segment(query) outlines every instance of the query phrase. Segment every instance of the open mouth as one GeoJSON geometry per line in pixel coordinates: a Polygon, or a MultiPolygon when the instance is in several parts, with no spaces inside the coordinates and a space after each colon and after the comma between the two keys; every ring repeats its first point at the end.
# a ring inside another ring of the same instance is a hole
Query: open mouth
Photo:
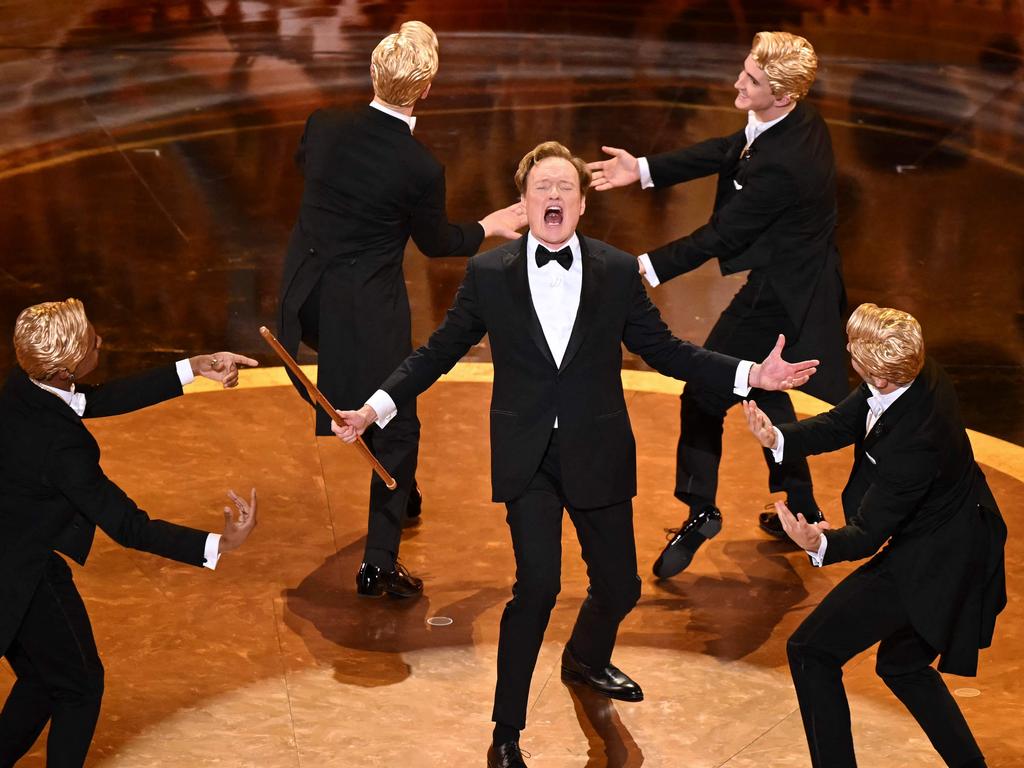
{"type": "Polygon", "coordinates": [[[563,215],[561,206],[549,206],[545,209],[544,218],[545,224],[554,225],[560,225],[563,220],[563,215]]]}

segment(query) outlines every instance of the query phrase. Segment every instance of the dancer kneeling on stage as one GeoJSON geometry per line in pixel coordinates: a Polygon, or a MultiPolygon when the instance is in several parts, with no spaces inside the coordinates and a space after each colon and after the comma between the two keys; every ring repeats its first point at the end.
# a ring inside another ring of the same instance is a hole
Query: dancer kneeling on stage
{"type": "Polygon", "coordinates": [[[223,534],[214,534],[150,518],[101,470],[99,447],[81,419],[127,413],[181,395],[183,386],[198,374],[232,388],[238,381],[238,365],[255,366],[257,361],[228,352],[200,356],[93,387],[79,382],[97,367],[101,339],[87,318],[81,301],[72,299],[30,306],[18,315],[13,339],[18,363],[0,392],[0,650],[18,677],[0,714],[0,768],[11,766],[30,749],[48,722],[47,765],[67,768],[84,764],[99,713],[105,678],[87,613],[62,554],[84,566],[98,526],[119,544],[189,564],[214,569],[221,554],[241,546],[256,525],[256,492],[246,501],[228,492],[240,515],[236,521],[226,506],[223,534]]]}
{"type": "Polygon", "coordinates": [[[753,401],[743,404],[751,431],[776,457],[819,454],[854,445],[854,466],[841,498],[847,525],[835,529],[794,516],[782,501],[775,504],[787,533],[819,566],[876,555],[836,586],[789,639],[788,655],[814,767],[854,768],[855,761],[848,704],[842,682],[842,667],[849,659],[879,642],[875,671],[914,716],[948,767],[982,768],[986,763],[965,719],[932,662],[939,657],[938,670],[966,676],[976,675],[979,649],[991,645],[996,617],[1006,603],[1003,551],[1007,531],[982,471],[975,462],[951,380],[935,362],[925,357],[921,325],[906,312],[863,303],[847,321],[848,347],[854,368],[865,382],[833,409],[816,417],[775,427],[753,401]]]}
{"type": "Polygon", "coordinates": [[[781,359],[782,337],[762,364],[752,364],[675,339],[646,295],[633,256],[576,232],[591,177],[585,163],[560,144],[546,141],[521,159],[515,180],[525,206],[529,232],[519,240],[471,259],[454,303],[440,328],[395,370],[359,411],[340,411],[348,426],[333,431],[349,442],[375,422],[382,428],[488,333],[495,367],[490,418],[493,501],[505,503],[516,562],[516,580],[499,629],[497,685],[492,719],[496,724],[487,764],[493,768],[523,768],[518,736],[525,725],[530,681],[560,584],[562,510],[568,510],[587,564],[590,586],[562,658],[562,678],[618,700],[641,701],[641,687],[611,663],[617,629],[639,598],[631,499],[636,493],[635,444],[625,403],[620,372],[623,344],[663,374],[744,395],[753,387],[772,390],[800,385],[814,372],[815,360],[791,365],[781,359]]]}

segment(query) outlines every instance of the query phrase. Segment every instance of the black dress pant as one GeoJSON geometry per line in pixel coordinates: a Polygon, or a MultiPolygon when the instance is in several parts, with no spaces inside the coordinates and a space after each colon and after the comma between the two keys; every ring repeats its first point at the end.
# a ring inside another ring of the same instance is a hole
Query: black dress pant
{"type": "MultiPolygon", "coordinates": [[[[371,451],[397,482],[397,488],[392,492],[375,473],[371,473],[369,507],[364,560],[383,568],[391,568],[399,550],[402,529],[411,490],[415,485],[420,429],[415,400],[403,406],[383,431],[372,425],[362,436],[371,451]]],[[[303,342],[312,349],[319,350],[320,325],[321,321],[320,288],[319,282],[301,307],[299,314],[303,342]]],[[[369,397],[373,392],[366,392],[364,397],[369,397]]],[[[349,404],[358,409],[360,404],[349,404]]]]}
{"type": "Polygon", "coordinates": [[[492,720],[521,730],[525,725],[530,683],[546,627],[560,588],[562,509],[567,509],[576,530],[590,583],[568,644],[574,656],[585,665],[599,667],[609,664],[619,625],[636,603],[640,594],[640,581],[637,571],[631,500],[595,509],[576,509],[567,502],[562,488],[557,433],[555,429],[541,465],[523,495],[507,504],[507,517],[516,559],[516,575],[512,599],[507,603],[500,623],[495,700],[492,720]]]}
{"type": "Polygon", "coordinates": [[[52,554],[16,635],[5,655],[17,678],[0,714],[0,768],[9,768],[31,748],[48,722],[47,768],[77,768],[84,763],[98,718],[104,685],[104,671],[97,652],[89,619],[66,562],[58,555],[52,554]]]}
{"type": "MultiPolygon", "coordinates": [[[[687,383],[681,396],[680,435],[677,447],[676,497],[688,504],[714,503],[717,495],[719,467],[721,459],[723,426],[726,412],[744,399],[732,393],[713,390],[694,383],[687,383]]],[[[747,281],[718,319],[704,345],[708,349],[756,362],[761,361],[773,348],[780,333],[784,333],[789,341],[795,340],[796,331],[782,304],[766,280],[752,272],[747,281]]],[[[786,458],[778,465],[768,450],[763,450],[769,473],[769,487],[772,492],[786,491],[792,501],[813,498],[811,476],[805,457],[786,458]]],[[[796,422],[796,414],[789,396],[784,392],[754,389],[749,395],[775,424],[796,422]]],[[[795,508],[794,512],[810,512],[814,510],[795,508]]]]}
{"type": "Polygon", "coordinates": [[[986,764],[967,723],[939,673],[930,665],[938,654],[910,625],[908,612],[899,597],[896,580],[887,569],[882,555],[865,564],[837,585],[792,635],[787,646],[790,666],[814,768],[852,768],[856,766],[848,703],[842,680],[842,667],[849,659],[880,641],[875,671],[918,722],[945,763],[954,768],[981,768],[986,764]]]}

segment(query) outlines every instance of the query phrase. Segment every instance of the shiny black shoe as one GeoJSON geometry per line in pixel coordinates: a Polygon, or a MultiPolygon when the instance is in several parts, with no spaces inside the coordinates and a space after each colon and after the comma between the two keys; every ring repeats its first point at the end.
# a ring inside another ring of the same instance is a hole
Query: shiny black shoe
{"type": "Polygon", "coordinates": [[[578,661],[567,645],[563,652],[561,664],[561,678],[563,682],[584,685],[601,694],[617,700],[636,702],[642,701],[644,697],[641,687],[627,675],[611,664],[600,668],[591,668],[578,661]]]}
{"type": "Polygon", "coordinates": [[[718,508],[713,505],[707,505],[685,522],[682,527],[675,531],[653,567],[654,574],[659,578],[666,578],[676,575],[688,566],[697,550],[703,543],[717,535],[722,528],[722,516],[718,508]]]}
{"type": "MultiPolygon", "coordinates": [[[[786,541],[790,540],[782,525],[773,503],[768,503],[759,515],[758,525],[762,531],[775,538],[786,541]]],[[[809,523],[813,523],[822,522],[825,518],[819,509],[815,514],[806,516],[809,523]]]]}
{"type": "Polygon", "coordinates": [[[523,758],[523,753],[519,746],[518,741],[511,741],[496,745],[492,744],[489,748],[487,754],[487,764],[488,768],[526,768],[526,764],[523,758]]]}
{"type": "Polygon", "coordinates": [[[408,498],[405,517],[402,522],[402,528],[408,528],[418,526],[421,522],[422,505],[423,499],[422,494],[417,484],[415,484],[408,498]]]}
{"type": "Polygon", "coordinates": [[[401,564],[396,562],[395,566],[391,571],[386,571],[377,566],[363,562],[356,576],[357,593],[361,596],[370,597],[380,597],[386,594],[394,598],[404,598],[415,597],[421,594],[423,590],[423,584],[422,580],[411,575],[401,564]]]}

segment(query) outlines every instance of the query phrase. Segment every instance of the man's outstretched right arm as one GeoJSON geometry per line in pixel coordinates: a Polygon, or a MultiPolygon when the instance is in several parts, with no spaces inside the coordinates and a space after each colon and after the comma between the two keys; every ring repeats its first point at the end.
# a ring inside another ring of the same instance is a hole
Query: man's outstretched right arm
{"type": "Polygon", "coordinates": [[[449,371],[487,331],[479,303],[475,270],[475,260],[471,259],[454,301],[444,320],[425,345],[414,351],[385,381],[361,409],[354,411],[338,411],[347,426],[342,428],[332,423],[332,429],[344,442],[351,442],[375,421],[382,428],[393,418],[401,404],[408,402],[426,390],[441,376],[449,371]]]}

